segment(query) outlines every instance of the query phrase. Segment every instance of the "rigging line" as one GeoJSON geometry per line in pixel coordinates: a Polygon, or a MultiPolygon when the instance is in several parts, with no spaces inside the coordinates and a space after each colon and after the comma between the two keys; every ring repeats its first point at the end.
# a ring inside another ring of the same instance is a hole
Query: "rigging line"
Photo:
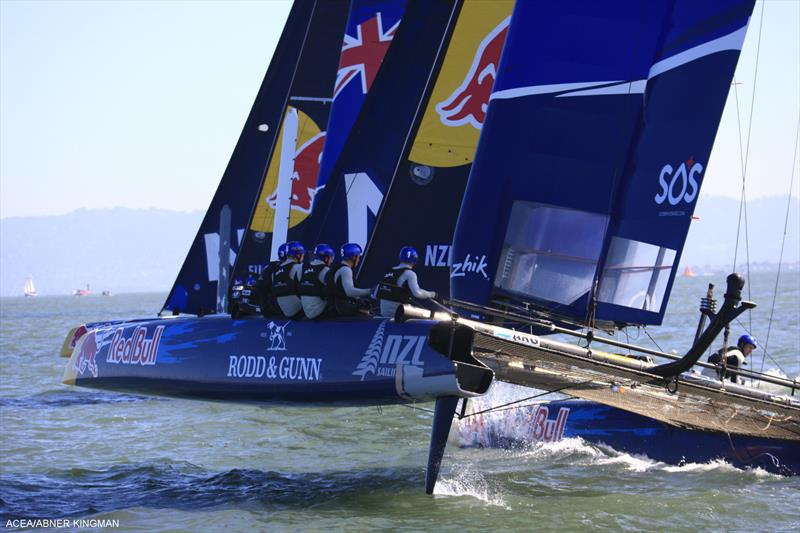
{"type": "MultiPolygon", "coordinates": [[[[769,358],[772,363],[776,365],[780,371],[788,376],[785,370],[781,367],[780,363],[775,360],[767,351],[765,345],[764,350],[764,358],[769,358]]],[[[749,333],[749,330],[743,325],[739,319],[736,319],[737,324],[743,329],[749,333]]],[[[763,373],[763,360],[760,372],[758,373],[763,373]]]]}
{"type": "MultiPolygon", "coordinates": [[[[764,12],[766,3],[762,1],[762,9],[760,15],[759,29],[753,78],[753,90],[751,96],[751,105],[749,117],[748,129],[744,152],[744,158],[742,164],[742,193],[740,203],[740,207],[739,218],[737,226],[737,237],[733,263],[734,271],[736,268],[736,260],[738,252],[739,236],[739,231],[741,226],[742,218],[743,205],[745,201],[745,190],[746,172],[748,164],[754,103],[757,85],[757,77],[760,55],[760,48],[763,26],[764,12]]],[[[740,149],[740,159],[742,155],[741,126],[739,118],[738,91],[734,83],[734,89],[736,97],[737,121],[739,131],[740,149]]],[[[746,209],[745,211],[745,225],[746,223],[746,209]]],[[[749,278],[749,264],[748,266],[748,280],[749,278]]]]}
{"type": "Polygon", "coordinates": [[[655,340],[649,333],[646,329],[643,328],[643,330],[647,336],[653,343],[658,349],[658,350],[663,352],[665,350],[661,349],[661,348],[655,340]]]}
{"type": "Polygon", "coordinates": [[[556,393],[568,389],[591,383],[594,380],[590,379],[585,381],[568,385],[547,391],[524,398],[496,406],[485,409],[477,412],[467,414],[462,418],[467,418],[481,414],[496,411],[506,410],[515,408],[528,407],[524,406],[514,405],[520,403],[550,394],[556,393]]]}
{"type": "MultiPolygon", "coordinates": [[[[742,177],[742,199],[744,203],[744,220],[745,242],[747,273],[747,279],[751,280],[750,271],[749,237],[747,211],[745,189],[745,180],[749,159],[749,151],[751,144],[751,135],[753,119],[755,97],[757,86],[761,39],[763,34],[763,24],[766,2],[762,0],[762,7],[760,15],[758,40],[757,44],[756,55],[753,77],[753,90],[751,94],[751,105],[749,115],[747,136],[745,146],[744,165],[742,177]]],[[[748,312],[748,320],[752,330],[752,308],[748,312]]],[[[751,285],[749,282],[747,286],[748,296],[748,300],[752,300],[751,295],[751,285]]]]}
{"type": "Polygon", "coordinates": [[[794,184],[794,178],[797,160],[798,147],[800,144],[800,113],[798,117],[792,162],[792,166],[784,228],[775,283],[766,337],[764,344],[764,356],[761,363],[760,371],[763,371],[765,361],[768,354],[767,350],[773,319],[776,303],[782,263],[782,258],[784,253],[792,198],[792,192],[794,184]]]}

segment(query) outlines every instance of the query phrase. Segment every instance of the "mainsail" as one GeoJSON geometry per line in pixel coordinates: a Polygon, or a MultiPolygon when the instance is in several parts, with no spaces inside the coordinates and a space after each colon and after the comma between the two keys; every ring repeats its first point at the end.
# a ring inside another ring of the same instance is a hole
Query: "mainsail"
{"type": "Polygon", "coordinates": [[[301,53],[306,44],[310,24],[317,2],[313,0],[297,0],[293,6],[269,67],[224,174],[162,310],[200,315],[224,310],[230,270],[251,212],[253,201],[262,180],[268,158],[276,139],[288,94],[301,53]]]}
{"type": "Polygon", "coordinates": [[[514,0],[500,0],[493,2],[466,0],[462,7],[444,58],[431,91],[425,96],[426,108],[421,122],[415,132],[410,152],[393,171],[386,199],[375,224],[358,277],[361,285],[373,285],[396,263],[399,249],[406,245],[413,245],[422,254],[417,268],[423,286],[445,296],[449,293],[450,248],[458,213],[477,144],[508,28],[514,0]]]}
{"type": "Polygon", "coordinates": [[[578,321],[606,320],[621,323],[656,324],[661,323],[754,0],[703,2],[684,0],[594,2],[589,0],[560,3],[529,1],[517,3],[454,239],[452,293],[456,299],[485,305],[502,303],[519,308],[537,308],[578,321]]]}
{"type": "Polygon", "coordinates": [[[350,3],[344,0],[317,2],[309,25],[307,38],[291,85],[278,140],[266,156],[267,163],[262,170],[262,180],[259,192],[248,197],[253,207],[234,269],[234,279],[258,274],[265,263],[277,256],[277,247],[289,239],[289,234],[310,216],[316,193],[321,158],[326,142],[328,121],[341,44],[350,3]]]}
{"type": "Polygon", "coordinates": [[[410,2],[383,61],[380,71],[373,81],[360,112],[322,190],[317,194],[312,215],[289,236],[309,245],[319,242],[326,242],[336,246],[345,242],[356,242],[365,247],[374,227],[375,218],[380,211],[392,176],[408,144],[412,128],[421,115],[421,101],[443,54],[461,3],[455,0],[426,0],[410,2]]]}
{"type": "Polygon", "coordinates": [[[328,126],[328,135],[321,161],[317,189],[324,187],[336,163],[374,81],[381,69],[384,58],[392,43],[406,8],[407,0],[352,0],[333,93],[333,99],[328,126]]]}

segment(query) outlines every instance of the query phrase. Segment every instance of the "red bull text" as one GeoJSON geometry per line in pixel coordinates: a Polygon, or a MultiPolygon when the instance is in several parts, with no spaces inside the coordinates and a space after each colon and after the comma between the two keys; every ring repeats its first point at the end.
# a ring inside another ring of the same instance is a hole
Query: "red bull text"
{"type": "Polygon", "coordinates": [[[109,347],[106,362],[114,364],[126,364],[155,365],[156,361],[157,353],[164,326],[157,326],[151,338],[147,338],[147,326],[137,326],[133,331],[130,337],[124,338],[124,328],[118,328],[114,334],[109,347]]]}

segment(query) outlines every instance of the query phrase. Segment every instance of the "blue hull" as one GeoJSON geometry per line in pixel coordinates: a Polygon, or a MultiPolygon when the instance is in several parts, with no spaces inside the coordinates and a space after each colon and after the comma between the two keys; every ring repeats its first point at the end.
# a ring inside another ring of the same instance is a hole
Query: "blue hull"
{"type": "Polygon", "coordinates": [[[486,430],[473,433],[469,417],[461,421],[459,427],[462,444],[468,446],[505,448],[527,446],[540,441],[554,441],[564,437],[579,437],[592,444],[604,444],[626,453],[646,456],[654,460],[677,465],[685,463],[704,463],[716,460],[723,460],[738,468],[760,468],[782,475],[800,475],[800,441],[730,435],[718,432],[685,429],[667,425],[650,418],[612,407],[583,400],[564,400],[543,403],[519,409],[486,416],[479,426],[486,430]],[[514,416],[513,425],[502,420],[503,416],[514,416]]]}
{"type": "Polygon", "coordinates": [[[88,332],[77,341],[64,375],[64,382],[73,385],[124,392],[184,398],[252,403],[378,405],[433,399],[443,396],[467,397],[484,392],[491,382],[491,371],[462,364],[434,349],[428,341],[434,322],[400,324],[384,319],[359,318],[315,322],[264,319],[258,316],[234,321],[228,316],[217,315],[198,318],[174,318],[88,324],[88,332]]]}

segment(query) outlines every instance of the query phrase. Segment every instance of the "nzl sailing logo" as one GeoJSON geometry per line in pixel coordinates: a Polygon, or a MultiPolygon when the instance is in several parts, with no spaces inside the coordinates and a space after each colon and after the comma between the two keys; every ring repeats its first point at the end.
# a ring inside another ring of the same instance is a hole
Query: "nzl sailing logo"
{"type": "Polygon", "coordinates": [[[280,325],[273,321],[268,324],[268,331],[260,335],[263,337],[267,337],[271,345],[267,349],[267,351],[286,351],[286,337],[287,335],[286,328],[290,322],[280,325]]]}
{"type": "Polygon", "coordinates": [[[360,363],[352,374],[361,377],[362,382],[370,374],[388,377],[394,377],[398,365],[412,365],[421,367],[425,364],[421,359],[421,353],[426,343],[426,336],[404,335],[391,335],[385,336],[385,327],[388,321],[383,321],[377,329],[360,363]]]}
{"type": "Polygon", "coordinates": [[[655,195],[654,199],[656,204],[660,205],[667,201],[670,205],[674,206],[683,201],[689,204],[693,202],[697,196],[699,189],[698,179],[704,169],[703,165],[695,161],[692,156],[685,162],[680,164],[676,171],[671,164],[666,164],[661,170],[659,177],[660,192],[655,195]]]}

